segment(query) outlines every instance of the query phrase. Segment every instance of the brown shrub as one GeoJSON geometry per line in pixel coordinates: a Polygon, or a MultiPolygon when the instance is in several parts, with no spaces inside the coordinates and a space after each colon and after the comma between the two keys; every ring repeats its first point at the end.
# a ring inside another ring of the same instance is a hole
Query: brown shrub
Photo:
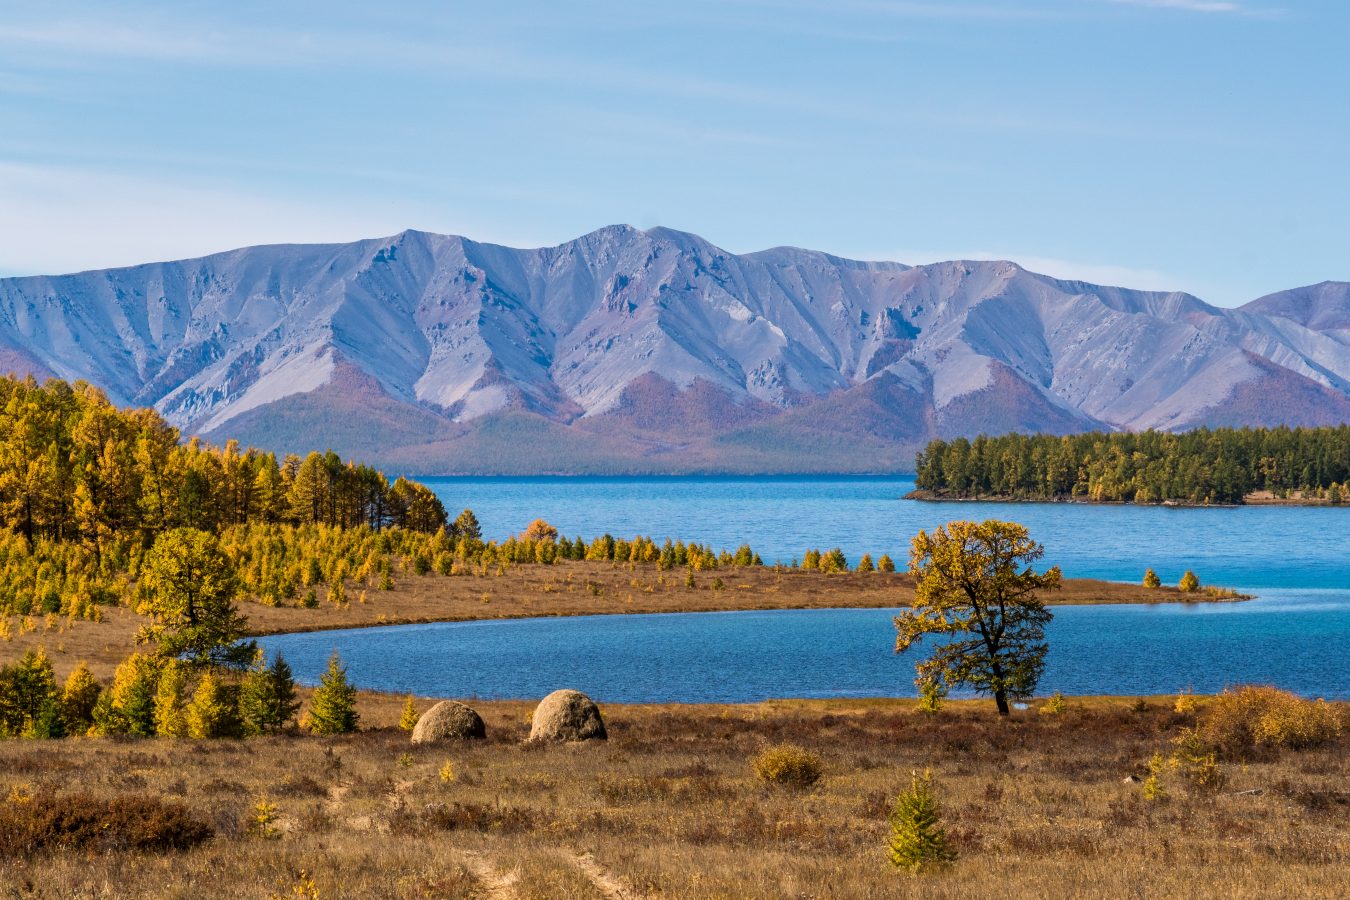
{"type": "Polygon", "coordinates": [[[676,783],[673,779],[661,777],[644,777],[636,776],[619,778],[602,776],[598,785],[598,793],[609,805],[623,805],[646,802],[660,802],[667,801],[674,795],[676,783]]]}
{"type": "Polygon", "coordinates": [[[1350,791],[1335,789],[1315,788],[1293,782],[1288,779],[1282,779],[1272,787],[1276,793],[1292,800],[1307,812],[1350,814],[1350,791]]]}
{"type": "Polygon", "coordinates": [[[1198,737],[1223,757],[1232,759],[1245,757],[1258,750],[1305,749],[1331,743],[1339,737],[1343,727],[1337,710],[1321,700],[1311,701],[1272,687],[1249,686],[1223,692],[1217,696],[1197,722],[1198,737]]]}
{"type": "Polygon", "coordinates": [[[533,808],[466,802],[428,804],[416,812],[400,811],[391,823],[391,829],[407,834],[420,833],[429,828],[444,831],[464,830],[498,834],[514,834],[533,831],[548,825],[548,816],[533,808]]]}
{"type": "Polygon", "coordinates": [[[822,776],[823,764],[819,756],[795,745],[781,744],[767,749],[753,759],[751,765],[756,776],[766,784],[804,789],[817,783],[822,776]]]}
{"type": "Polygon", "coordinates": [[[287,797],[319,797],[328,795],[327,788],[308,775],[302,775],[288,774],[277,784],[272,787],[272,791],[278,796],[287,797]]]}
{"type": "Polygon", "coordinates": [[[208,840],[215,832],[211,826],[195,817],[181,804],[162,801],[152,797],[134,795],[100,798],[81,793],[60,794],[13,795],[0,811],[0,858],[24,858],[40,853],[72,850],[97,853],[124,851],[161,852],[184,850],[208,840]]]}

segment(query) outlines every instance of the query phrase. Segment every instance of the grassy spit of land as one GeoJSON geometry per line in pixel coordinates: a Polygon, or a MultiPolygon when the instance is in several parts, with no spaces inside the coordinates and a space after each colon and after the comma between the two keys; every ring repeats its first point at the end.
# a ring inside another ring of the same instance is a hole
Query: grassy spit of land
{"type": "Polygon", "coordinates": [[[1149,802],[1128,778],[1196,716],[1174,711],[1172,699],[1075,698],[1056,716],[1023,710],[1000,722],[987,702],[950,702],[936,716],[916,712],[913,701],[807,701],[728,706],[604,706],[609,742],[544,746],[525,744],[530,703],[475,703],[489,725],[487,741],[416,748],[396,726],[400,698],[366,694],[360,700],[365,732],[341,737],[280,736],[237,741],[72,739],[61,742],[0,741],[0,795],[12,798],[77,789],[110,801],[146,793],[180,803],[213,826],[215,836],[189,851],[156,855],[117,852],[18,856],[0,860],[0,880],[14,897],[186,897],[222,888],[239,897],[777,898],[782,897],[1329,897],[1343,894],[1350,857],[1350,741],[1229,767],[1228,782],[1216,793],[1171,785],[1167,797],[1149,802]],[[945,827],[961,858],[948,872],[917,878],[895,872],[886,862],[887,810],[914,770],[926,769],[935,774],[945,827]],[[747,761],[767,744],[796,742],[823,757],[825,777],[808,791],[771,789],[755,780],[747,761]],[[249,832],[261,801],[274,807],[266,834],[249,832]]]}
{"type": "MultiPolygon", "coordinates": [[[[548,616],[819,608],[893,608],[911,603],[915,581],[906,573],[826,573],[774,567],[738,567],[689,573],[683,570],[660,571],[655,565],[565,560],[551,565],[517,565],[493,575],[401,577],[391,591],[348,589],[347,598],[366,596],[364,603],[352,598],[339,607],[327,602],[313,608],[242,603],[253,635],[415,623],[548,616]]],[[[102,622],[31,617],[32,630],[26,631],[11,618],[11,640],[0,643],[0,662],[10,662],[32,647],[43,646],[61,677],[83,659],[100,678],[110,677],[115,666],[136,648],[135,635],[146,620],[125,607],[106,607],[102,622]]],[[[1173,587],[1147,589],[1141,586],[1083,579],[1067,579],[1062,590],[1045,597],[1053,605],[1184,602],[1244,599],[1242,595],[1184,593],[1173,587]]]]}

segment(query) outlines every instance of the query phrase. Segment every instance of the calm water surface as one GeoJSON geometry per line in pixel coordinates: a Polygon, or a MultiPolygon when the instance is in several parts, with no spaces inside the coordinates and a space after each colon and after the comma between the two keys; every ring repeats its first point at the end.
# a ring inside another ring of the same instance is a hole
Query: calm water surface
{"type": "Polygon", "coordinates": [[[903,565],[912,534],[952,519],[1009,518],[1024,524],[1047,548],[1047,562],[1058,564],[1071,576],[1136,581],[1150,565],[1172,584],[1190,567],[1209,583],[1255,587],[1350,587],[1350,508],[1251,507],[1196,509],[1127,505],[964,503],[921,503],[899,499],[914,488],[912,479],[896,477],[814,477],[773,478],[424,478],[451,511],[472,507],[489,539],[521,532],[533,518],[544,517],[570,536],[589,539],[597,535],[671,537],[731,548],[748,541],[767,561],[791,562],[809,548],[842,547],[852,561],[864,552],[890,554],[903,565]]]}
{"type": "MultiPolygon", "coordinates": [[[[1047,562],[1061,565],[1068,575],[1134,581],[1151,565],[1169,582],[1191,567],[1206,581],[1254,590],[1260,598],[1242,605],[1058,607],[1049,634],[1051,649],[1042,689],[1070,693],[1166,693],[1189,687],[1205,693],[1236,683],[1273,683],[1308,695],[1350,698],[1350,510],[1281,508],[1196,509],[1062,504],[923,504],[900,499],[913,485],[901,478],[608,478],[426,479],[452,510],[472,506],[489,537],[504,537],[542,516],[570,534],[666,535],[731,547],[748,540],[767,560],[790,561],[808,547],[842,546],[852,561],[863,551],[903,558],[911,534],[953,518],[1007,518],[1023,522],[1047,547],[1047,562]]],[[[420,625],[271,637],[263,642],[270,651],[282,650],[303,681],[316,682],[332,649],[339,649],[356,683],[374,689],[445,696],[536,697],[566,685],[608,702],[737,702],[779,697],[912,695],[913,661],[893,654],[892,613],[884,610],[789,611],[593,617],[420,625]]]]}

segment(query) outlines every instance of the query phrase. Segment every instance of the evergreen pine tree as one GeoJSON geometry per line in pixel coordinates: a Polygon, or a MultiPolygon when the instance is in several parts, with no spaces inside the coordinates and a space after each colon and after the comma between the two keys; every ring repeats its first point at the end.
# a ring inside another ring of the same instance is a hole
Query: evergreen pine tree
{"type": "Polygon", "coordinates": [[[169,661],[163,668],[160,674],[154,703],[155,707],[155,726],[157,735],[164,737],[184,737],[188,735],[188,722],[183,700],[187,681],[183,665],[175,661],[169,661]]]}
{"type": "Polygon", "coordinates": [[[877,565],[878,571],[884,573],[893,573],[895,570],[895,564],[891,557],[887,554],[883,554],[879,559],[877,565]]]}
{"type": "Polygon", "coordinates": [[[187,734],[194,739],[206,739],[239,736],[240,730],[237,709],[237,699],[229,685],[224,684],[213,671],[207,671],[200,677],[192,699],[186,710],[187,734]]]}
{"type": "Polygon", "coordinates": [[[916,874],[945,866],[957,858],[956,852],[949,847],[939,820],[939,807],[932,793],[931,776],[928,771],[921,775],[913,773],[911,789],[900,795],[890,816],[891,833],[888,856],[891,864],[916,874]]]}
{"type": "Polygon", "coordinates": [[[461,540],[465,540],[471,545],[481,542],[482,536],[480,524],[471,509],[464,509],[453,523],[452,530],[461,540]]]}
{"type": "Polygon", "coordinates": [[[863,554],[860,559],[857,568],[857,572],[862,573],[870,573],[875,571],[875,566],[872,557],[868,554],[863,554]]]}
{"type": "Polygon", "coordinates": [[[41,648],[27,651],[19,661],[0,670],[0,735],[21,736],[35,738],[61,737],[64,733],[61,726],[59,702],[60,698],[51,663],[41,648]]]}
{"type": "Polygon", "coordinates": [[[1179,583],[1179,588],[1182,592],[1191,593],[1198,591],[1200,587],[1200,583],[1197,577],[1193,571],[1187,570],[1183,575],[1179,583]]]}
{"type": "Polygon", "coordinates": [[[93,711],[102,692],[102,688],[87,665],[81,661],[66,680],[61,699],[62,716],[67,734],[85,734],[93,724],[93,711]]]}
{"type": "Polygon", "coordinates": [[[1155,571],[1151,568],[1146,570],[1143,580],[1143,587],[1151,589],[1158,589],[1161,585],[1161,580],[1155,571]]]}
{"type": "Polygon", "coordinates": [[[212,533],[181,527],[160,535],[146,556],[141,575],[141,587],[152,623],[142,628],[137,640],[154,644],[161,659],[178,658],[197,668],[220,666],[243,668],[252,659],[255,642],[242,640],[247,623],[234,602],[241,589],[235,568],[212,533]]]}
{"type": "Polygon", "coordinates": [[[155,696],[157,692],[159,674],[158,667],[152,657],[134,653],[118,666],[110,689],[101,695],[93,710],[93,731],[98,734],[125,734],[142,737],[152,737],[155,733],[155,696]]]}
{"type": "Polygon", "coordinates": [[[313,693],[306,719],[306,727],[314,733],[324,735],[348,733],[356,730],[359,718],[355,705],[356,690],[347,680],[346,669],[335,650],[330,658],[327,670],[321,679],[320,685],[313,693]]]}
{"type": "Polygon", "coordinates": [[[848,569],[847,560],[841,548],[834,548],[822,556],[819,565],[821,570],[825,572],[846,572],[848,569]]]}
{"type": "Polygon", "coordinates": [[[278,652],[269,671],[272,690],[270,698],[271,704],[269,708],[269,725],[275,729],[282,729],[291,726],[300,707],[300,703],[296,696],[295,681],[290,667],[282,655],[278,652]]]}
{"type": "Polygon", "coordinates": [[[292,722],[300,705],[295,696],[295,683],[289,666],[281,655],[277,655],[270,667],[266,663],[265,653],[259,648],[252,666],[246,675],[240,689],[240,713],[245,733],[254,735],[282,730],[292,722]]]}

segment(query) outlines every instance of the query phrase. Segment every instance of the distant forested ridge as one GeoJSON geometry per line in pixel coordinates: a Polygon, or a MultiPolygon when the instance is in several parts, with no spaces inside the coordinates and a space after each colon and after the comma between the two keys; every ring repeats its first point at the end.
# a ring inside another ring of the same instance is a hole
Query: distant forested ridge
{"type": "Polygon", "coordinates": [[[1087,433],[1067,436],[1009,434],[1005,436],[933,441],[916,457],[916,487],[937,497],[1048,500],[1077,499],[1099,501],[1221,503],[1241,503],[1254,492],[1269,491],[1275,499],[1296,496],[1342,502],[1350,479],[1350,426],[1318,428],[1202,429],[1180,433],[1156,432],[1087,433]]]}

